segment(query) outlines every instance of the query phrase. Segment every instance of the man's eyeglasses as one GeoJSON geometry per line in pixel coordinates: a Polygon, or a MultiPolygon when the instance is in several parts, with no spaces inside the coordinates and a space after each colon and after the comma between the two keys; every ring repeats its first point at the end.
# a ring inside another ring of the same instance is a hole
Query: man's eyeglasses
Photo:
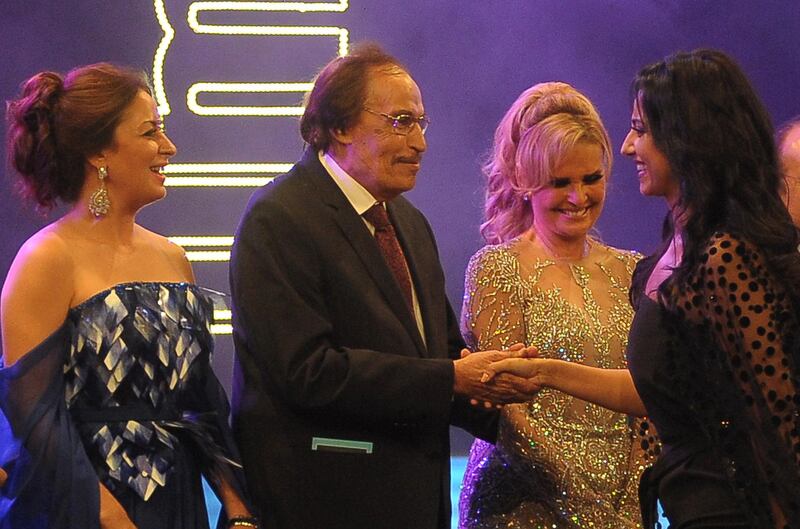
{"type": "Polygon", "coordinates": [[[372,114],[384,117],[390,121],[394,132],[400,135],[406,135],[410,133],[415,124],[419,125],[421,131],[424,135],[430,123],[430,119],[424,115],[418,117],[408,114],[402,114],[395,116],[385,113],[372,110],[368,108],[364,108],[363,110],[372,114]]]}

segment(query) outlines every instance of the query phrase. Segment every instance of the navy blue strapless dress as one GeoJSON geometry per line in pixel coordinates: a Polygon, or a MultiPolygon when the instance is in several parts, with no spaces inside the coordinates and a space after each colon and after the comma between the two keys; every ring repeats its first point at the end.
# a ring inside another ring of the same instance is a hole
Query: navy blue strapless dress
{"type": "Polygon", "coordinates": [[[200,476],[223,476],[243,493],[235,448],[227,425],[228,402],[210,364],[214,343],[209,329],[215,304],[222,301],[219,294],[188,283],[128,283],[103,291],[70,310],[62,327],[9,368],[0,370],[0,463],[9,473],[9,480],[0,492],[0,529],[99,528],[98,480],[115,495],[139,529],[208,529],[208,519],[200,476]]]}

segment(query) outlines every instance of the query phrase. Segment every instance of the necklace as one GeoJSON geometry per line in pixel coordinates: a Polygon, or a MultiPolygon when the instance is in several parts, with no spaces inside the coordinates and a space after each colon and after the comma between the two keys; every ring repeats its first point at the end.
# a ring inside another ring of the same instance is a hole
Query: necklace
{"type": "Polygon", "coordinates": [[[588,237],[584,239],[581,255],[577,258],[564,256],[559,255],[557,251],[553,247],[544,237],[538,236],[533,231],[531,234],[531,242],[539,241],[545,252],[552,261],[559,264],[564,263],[571,264],[586,258],[589,254],[591,247],[590,240],[588,237]]]}

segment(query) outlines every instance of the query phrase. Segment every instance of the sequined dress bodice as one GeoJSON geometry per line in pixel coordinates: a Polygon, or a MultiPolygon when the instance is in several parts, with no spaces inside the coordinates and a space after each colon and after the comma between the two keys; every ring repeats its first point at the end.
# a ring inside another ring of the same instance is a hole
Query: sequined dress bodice
{"type": "MultiPolygon", "coordinates": [[[[638,528],[636,485],[644,463],[628,417],[546,388],[529,403],[503,407],[496,446],[478,440],[474,443],[463,485],[461,503],[461,527],[470,529],[559,527],[638,528]]],[[[633,312],[627,298],[631,275],[638,256],[595,243],[588,257],[575,264],[557,263],[550,259],[520,260],[516,240],[502,245],[486,247],[473,257],[468,268],[462,328],[469,345],[475,350],[510,346],[517,342],[536,345],[540,356],[608,368],[625,367],[624,352],[633,312]]]]}
{"type": "Polygon", "coordinates": [[[145,500],[169,479],[179,445],[188,441],[202,445],[200,450],[215,449],[209,439],[207,422],[202,419],[211,413],[205,394],[204,382],[208,373],[213,343],[209,328],[218,294],[195,285],[184,283],[130,283],[116,286],[97,294],[69,311],[69,353],[64,367],[66,402],[90,459],[102,482],[112,490],[120,486],[128,486],[145,500]]]}

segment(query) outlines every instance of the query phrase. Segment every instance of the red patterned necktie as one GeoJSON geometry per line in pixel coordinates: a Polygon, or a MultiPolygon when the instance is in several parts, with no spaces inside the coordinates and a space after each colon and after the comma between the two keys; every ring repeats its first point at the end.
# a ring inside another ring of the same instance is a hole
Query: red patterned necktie
{"type": "Polygon", "coordinates": [[[380,203],[376,203],[362,215],[375,229],[374,235],[383,256],[399,285],[409,307],[413,309],[411,280],[407,264],[393,226],[390,221],[385,207],[380,203]]]}

